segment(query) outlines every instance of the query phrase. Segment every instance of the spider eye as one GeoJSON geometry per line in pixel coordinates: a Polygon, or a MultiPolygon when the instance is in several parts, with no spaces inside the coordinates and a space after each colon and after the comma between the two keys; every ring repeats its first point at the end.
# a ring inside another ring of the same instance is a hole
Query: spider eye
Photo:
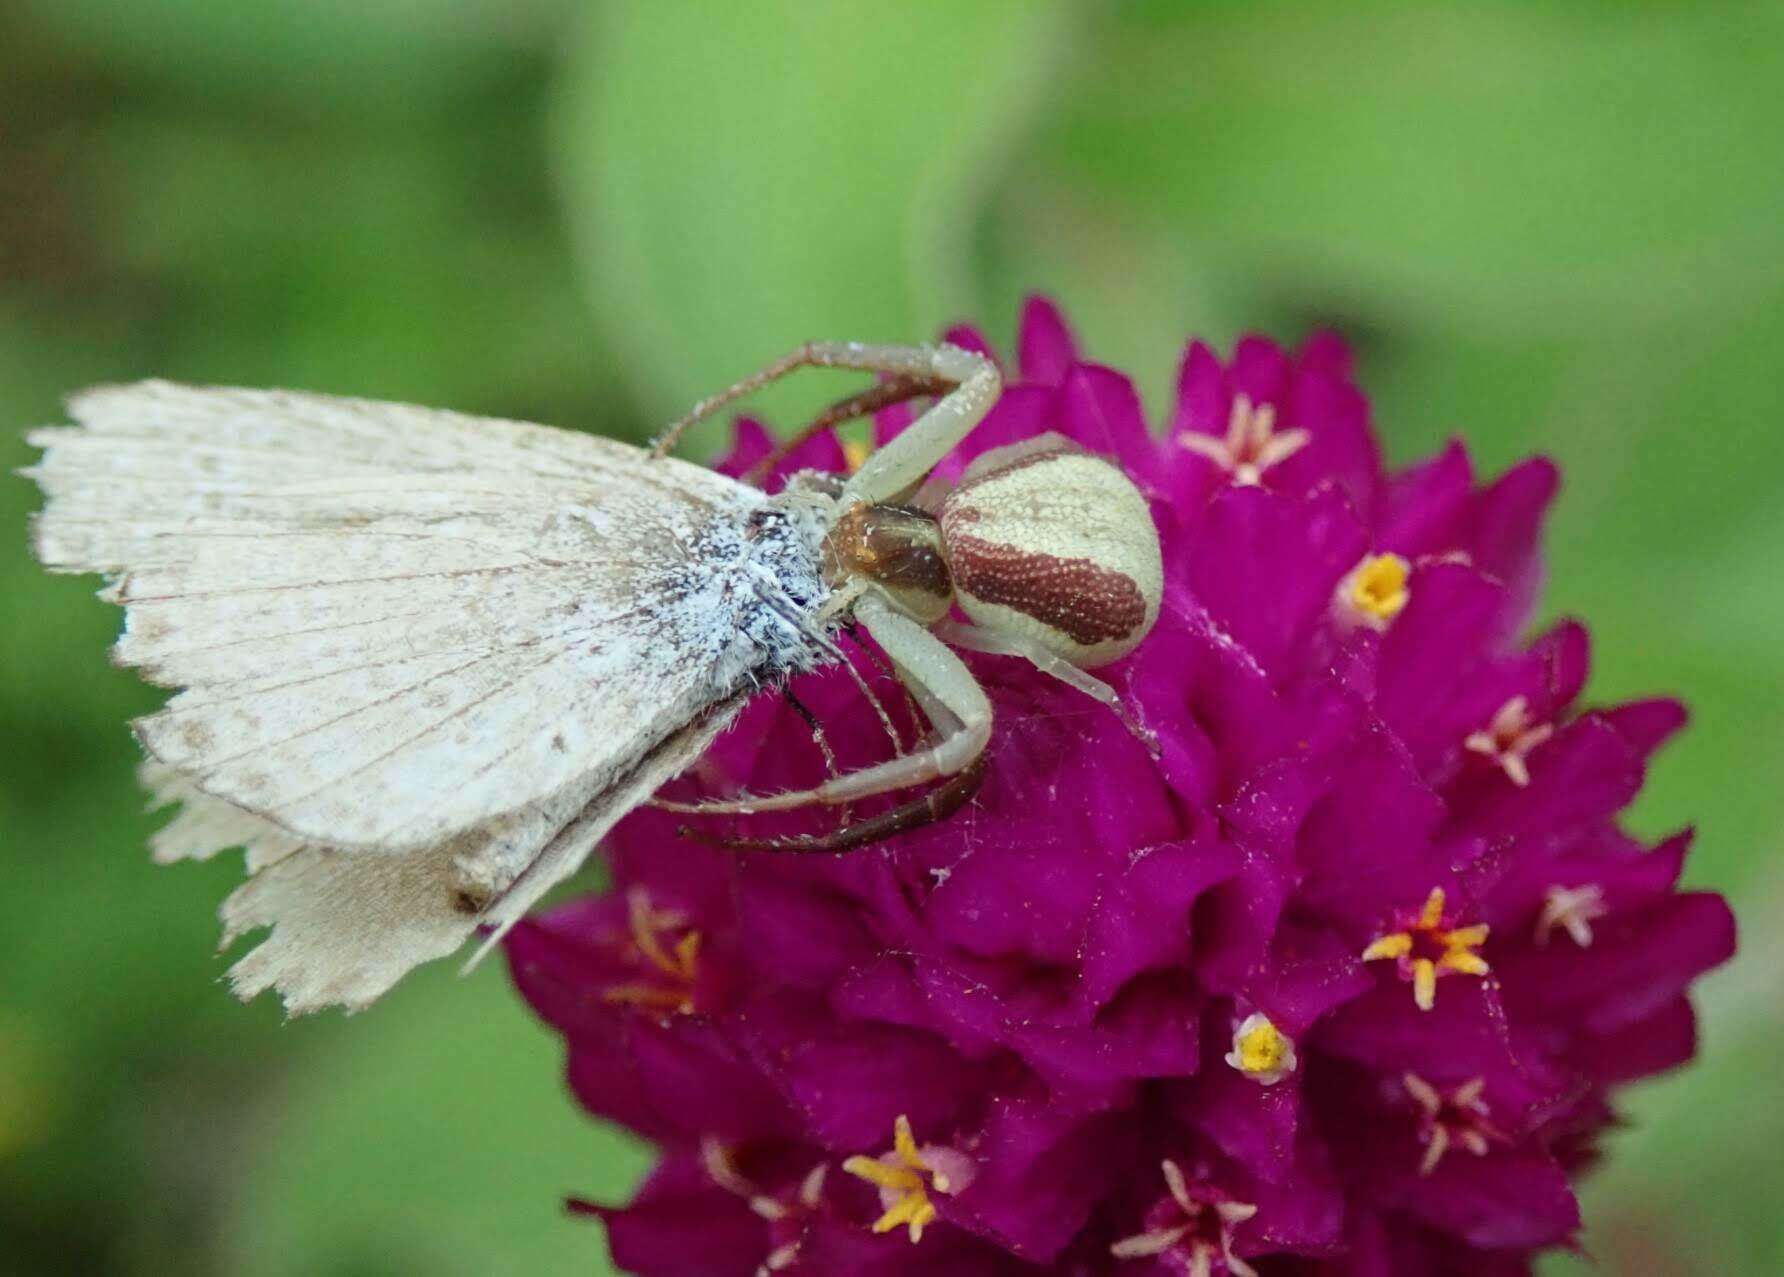
{"type": "Polygon", "coordinates": [[[1048,434],[981,455],[943,504],[940,517],[944,547],[959,604],[975,623],[998,632],[1032,638],[1076,665],[1091,668],[1118,659],[1142,640],[1156,619],[1162,594],[1162,561],[1157,531],[1143,495],[1119,468],[1058,435],[1048,434]]]}

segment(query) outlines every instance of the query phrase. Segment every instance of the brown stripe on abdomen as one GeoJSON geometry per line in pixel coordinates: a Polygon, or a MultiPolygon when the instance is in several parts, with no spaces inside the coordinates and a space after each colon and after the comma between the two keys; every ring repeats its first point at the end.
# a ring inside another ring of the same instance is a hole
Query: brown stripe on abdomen
{"type": "Polygon", "coordinates": [[[1069,636],[1086,647],[1131,636],[1146,620],[1146,602],[1134,579],[1083,558],[1065,558],[1023,550],[968,535],[954,535],[947,539],[948,559],[956,590],[975,599],[1019,611],[1069,636]]]}

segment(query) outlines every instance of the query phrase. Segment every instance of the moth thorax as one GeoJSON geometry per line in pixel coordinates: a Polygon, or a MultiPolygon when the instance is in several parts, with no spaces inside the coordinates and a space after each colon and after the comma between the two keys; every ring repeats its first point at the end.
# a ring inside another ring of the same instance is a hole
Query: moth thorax
{"type": "Polygon", "coordinates": [[[975,623],[999,633],[1030,638],[1075,664],[1092,668],[1120,658],[1142,640],[1157,618],[1163,587],[1162,558],[1157,531],[1144,496],[1119,468],[1058,435],[1048,434],[980,455],[942,505],[940,520],[944,551],[959,605],[975,623]]]}
{"type": "Polygon", "coordinates": [[[851,578],[865,578],[875,583],[899,608],[927,625],[945,617],[954,598],[949,571],[941,551],[941,534],[935,518],[926,512],[899,506],[863,504],[853,507],[835,523],[824,543],[825,582],[835,590],[851,578]]]}

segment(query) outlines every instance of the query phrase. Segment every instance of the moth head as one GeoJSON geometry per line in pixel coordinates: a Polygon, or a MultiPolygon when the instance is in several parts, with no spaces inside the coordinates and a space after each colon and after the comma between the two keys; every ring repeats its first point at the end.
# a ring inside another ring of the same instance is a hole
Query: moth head
{"type": "Polygon", "coordinates": [[[1143,639],[1157,619],[1163,588],[1162,557],[1157,530],[1143,494],[1118,467],[1054,433],[981,454],[940,506],[939,523],[943,553],[959,605],[975,624],[995,632],[1029,638],[1075,665],[1090,669],[1120,658],[1143,639]]]}

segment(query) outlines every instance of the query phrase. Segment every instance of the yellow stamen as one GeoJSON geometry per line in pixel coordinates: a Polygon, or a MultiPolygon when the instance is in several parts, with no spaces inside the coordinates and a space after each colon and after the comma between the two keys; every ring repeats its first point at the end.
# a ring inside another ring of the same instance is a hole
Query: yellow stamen
{"type": "Polygon", "coordinates": [[[872,1230],[876,1233],[884,1233],[907,1225],[912,1244],[920,1242],[923,1230],[938,1217],[936,1210],[920,1187],[901,1197],[873,1223],[872,1230]]]}
{"type": "Polygon", "coordinates": [[[843,1169],[848,1173],[864,1179],[880,1187],[902,1192],[918,1189],[922,1186],[921,1177],[908,1169],[896,1166],[890,1166],[879,1160],[861,1155],[854,1155],[843,1162],[843,1169]]]}
{"type": "Polygon", "coordinates": [[[1415,959],[1412,964],[1415,1003],[1421,1011],[1430,1011],[1434,1006],[1437,976],[1437,968],[1435,963],[1428,959],[1415,959]]]}
{"type": "Polygon", "coordinates": [[[770,1252],[758,1269],[758,1277],[780,1271],[790,1266],[797,1258],[803,1238],[788,1243],[770,1252]]]}
{"type": "Polygon", "coordinates": [[[1441,1161],[1448,1149],[1450,1141],[1450,1133],[1448,1127],[1437,1125],[1432,1128],[1426,1148],[1417,1172],[1421,1178],[1428,1177],[1441,1161]]]}
{"type": "Polygon", "coordinates": [[[938,1213],[928,1191],[951,1194],[963,1187],[934,1163],[939,1152],[918,1147],[907,1116],[901,1115],[895,1120],[892,1150],[877,1159],[855,1154],[843,1162],[843,1171],[878,1186],[884,1211],[871,1227],[875,1233],[884,1233],[902,1226],[908,1227],[911,1242],[920,1242],[924,1228],[937,1219],[938,1213]]]}
{"type": "Polygon", "coordinates": [[[1183,1220],[1182,1224],[1169,1224],[1118,1240],[1111,1245],[1110,1254],[1121,1261],[1171,1254],[1188,1277],[1212,1277],[1214,1262],[1222,1262],[1229,1277],[1257,1277],[1256,1271],[1232,1252],[1232,1229],[1257,1214],[1256,1205],[1234,1201],[1202,1201],[1192,1194],[1187,1178],[1175,1161],[1167,1159],[1161,1164],[1169,1194],[1183,1220]],[[1211,1221],[1218,1230],[1218,1237],[1209,1237],[1200,1226],[1211,1221]]]}
{"type": "Polygon", "coordinates": [[[685,1012],[692,1010],[686,993],[679,989],[641,984],[628,984],[609,987],[601,993],[602,1000],[612,1004],[636,1006],[669,1012],[685,1012]]]}
{"type": "Polygon", "coordinates": [[[636,886],[627,893],[628,927],[632,944],[647,965],[668,978],[668,983],[641,982],[611,987],[602,993],[603,1001],[685,1013],[692,1010],[692,996],[697,982],[701,932],[689,929],[666,946],[664,940],[669,934],[686,929],[688,919],[678,911],[654,909],[647,890],[636,886]]]}
{"type": "Polygon", "coordinates": [[[1410,563],[1398,554],[1384,553],[1367,557],[1340,584],[1340,596],[1349,612],[1359,621],[1377,630],[1385,630],[1410,601],[1409,585],[1410,563]]]}
{"type": "Polygon", "coordinates": [[[912,1128],[907,1116],[901,1114],[895,1119],[894,1134],[894,1151],[913,1169],[927,1169],[915,1142],[912,1128]]]}
{"type": "Polygon", "coordinates": [[[1386,958],[1400,958],[1409,954],[1413,946],[1413,938],[1409,932],[1389,933],[1372,942],[1362,953],[1361,960],[1366,962],[1386,958]]]}
{"type": "Polygon", "coordinates": [[[1491,967],[1476,953],[1460,949],[1447,952],[1438,962],[1441,968],[1479,977],[1487,974],[1491,967]]]}
{"type": "Polygon", "coordinates": [[[685,916],[675,911],[653,909],[648,892],[642,888],[633,888],[628,894],[628,919],[633,942],[644,956],[663,973],[685,980],[692,980],[695,975],[695,964],[700,944],[700,932],[690,930],[675,943],[672,952],[663,948],[663,934],[686,927],[685,916]]]}
{"type": "Polygon", "coordinates": [[[1114,1257],[1125,1260],[1135,1258],[1154,1257],[1165,1253],[1180,1242],[1190,1231],[1190,1224],[1176,1227],[1161,1229],[1124,1238],[1112,1244],[1110,1250],[1114,1257]]]}
{"type": "MultiPolygon", "coordinates": [[[[828,1165],[819,1162],[805,1175],[791,1199],[760,1192],[738,1170],[730,1148],[714,1137],[709,1136],[700,1140],[699,1153],[704,1168],[715,1185],[739,1197],[756,1216],[772,1224],[782,1223],[799,1215],[816,1211],[821,1205],[828,1165]]],[[[789,1267],[796,1261],[804,1240],[804,1232],[801,1228],[800,1235],[771,1251],[757,1268],[755,1277],[763,1277],[789,1267]]]]}
{"type": "Polygon", "coordinates": [[[1489,964],[1474,950],[1486,941],[1491,929],[1486,923],[1445,930],[1442,926],[1446,897],[1442,887],[1432,888],[1415,923],[1406,930],[1382,935],[1368,945],[1361,955],[1362,962],[1390,959],[1399,960],[1403,974],[1411,977],[1415,1004],[1424,1012],[1433,1008],[1439,975],[1449,971],[1479,977],[1490,973],[1489,964]]]}
{"type": "Polygon", "coordinates": [[[1458,948],[1473,948],[1483,944],[1490,934],[1490,927],[1485,923],[1452,929],[1444,933],[1447,938],[1447,943],[1458,948]]]}
{"type": "Polygon", "coordinates": [[[841,442],[848,471],[852,473],[858,471],[872,452],[872,443],[862,439],[848,439],[841,442]]]}
{"type": "Polygon", "coordinates": [[[1261,1013],[1252,1013],[1235,1028],[1232,1051],[1224,1057],[1227,1063],[1252,1080],[1266,1086],[1274,1084],[1296,1069],[1297,1061],[1294,1042],[1261,1013]]]}

